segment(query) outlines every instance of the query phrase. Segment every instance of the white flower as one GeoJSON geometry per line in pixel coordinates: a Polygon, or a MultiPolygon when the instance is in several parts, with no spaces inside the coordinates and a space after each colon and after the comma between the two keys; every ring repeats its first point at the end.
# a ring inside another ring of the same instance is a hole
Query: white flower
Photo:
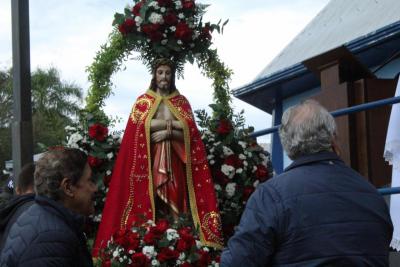
{"type": "Polygon", "coordinates": [[[234,152],[229,148],[225,146],[223,146],[223,153],[225,156],[229,156],[234,154],[234,152]]]}
{"type": "Polygon", "coordinates": [[[219,184],[215,184],[214,187],[216,191],[221,191],[222,189],[222,188],[219,184]]]}
{"type": "Polygon", "coordinates": [[[113,257],[115,258],[119,256],[119,253],[116,249],[113,253],[113,257]]]}
{"type": "Polygon", "coordinates": [[[213,154],[209,154],[207,157],[208,160],[210,160],[214,158],[214,155],[213,154]]]}
{"type": "Polygon", "coordinates": [[[256,188],[257,188],[260,183],[259,180],[257,180],[253,183],[253,187],[256,188]]]}
{"type": "Polygon", "coordinates": [[[253,166],[252,172],[256,172],[257,170],[257,166],[253,166]]]}
{"type": "Polygon", "coordinates": [[[182,8],[182,4],[181,0],[178,0],[174,2],[177,9],[181,9],[182,8]]]}
{"type": "MultiPolygon", "coordinates": [[[[252,157],[252,152],[248,151],[247,154],[248,157],[252,157]]],[[[245,151],[245,153],[246,153],[246,152],[245,151]]]]}
{"type": "Polygon", "coordinates": [[[227,195],[229,198],[233,196],[235,194],[236,188],[236,183],[228,183],[226,186],[225,190],[227,195]]]}
{"type": "Polygon", "coordinates": [[[108,159],[112,159],[114,155],[111,151],[110,153],[107,154],[107,157],[108,159]]]}
{"type": "Polygon", "coordinates": [[[198,240],[194,241],[196,242],[196,246],[198,250],[199,249],[202,247],[202,243],[198,240]]]}
{"type": "Polygon", "coordinates": [[[246,156],[243,154],[239,154],[238,158],[239,156],[239,159],[244,160],[246,159],[246,156]]]}
{"type": "Polygon", "coordinates": [[[161,264],[157,261],[159,260],[153,259],[151,262],[151,266],[158,266],[161,264]]]}
{"type": "Polygon", "coordinates": [[[120,256],[119,260],[121,263],[125,260],[121,257],[120,256]]]}
{"type": "Polygon", "coordinates": [[[236,171],[236,173],[240,174],[241,172],[242,174],[243,170],[242,168],[238,168],[236,171]]]}
{"type": "Polygon", "coordinates": [[[209,248],[207,247],[203,247],[203,251],[209,252],[209,248]]]}
{"type": "Polygon", "coordinates": [[[136,25],[139,26],[143,21],[143,20],[140,16],[136,16],[135,19],[136,25]]]}
{"type": "Polygon", "coordinates": [[[181,45],[184,43],[180,40],[177,40],[177,42],[180,46],[181,45]]]}
{"type": "Polygon", "coordinates": [[[142,250],[142,253],[146,255],[149,259],[150,258],[156,255],[155,252],[156,254],[154,247],[155,246],[144,246],[142,250]]]}
{"type": "Polygon", "coordinates": [[[163,13],[167,10],[166,9],[165,7],[161,7],[160,11],[163,13]]]}
{"type": "Polygon", "coordinates": [[[210,150],[209,148],[209,151],[210,153],[214,153],[215,149],[213,146],[210,150]]]}
{"type": "Polygon", "coordinates": [[[235,173],[235,168],[233,166],[225,164],[224,163],[221,167],[221,171],[227,176],[231,179],[234,177],[235,173]]]}
{"type": "Polygon", "coordinates": [[[244,166],[248,166],[248,162],[245,160],[244,159],[243,164],[244,166]]]}
{"type": "Polygon", "coordinates": [[[106,173],[107,176],[111,175],[112,171],[111,173],[111,170],[107,170],[106,173]]]}
{"type": "Polygon", "coordinates": [[[163,16],[160,14],[153,12],[152,12],[149,17],[149,21],[154,24],[162,24],[164,23],[163,16]]]}
{"type": "Polygon", "coordinates": [[[133,254],[135,252],[133,250],[129,250],[128,252],[129,254],[133,254]]]}
{"type": "Polygon", "coordinates": [[[151,2],[147,5],[151,7],[152,5],[154,8],[158,7],[158,2],[154,1],[151,2]]]}
{"type": "Polygon", "coordinates": [[[183,251],[181,254],[180,252],[179,259],[179,260],[183,261],[184,259],[185,261],[186,255],[183,251]]]}
{"type": "Polygon", "coordinates": [[[219,141],[215,143],[214,144],[215,147],[221,144],[221,141],[219,141]]]}
{"type": "Polygon", "coordinates": [[[247,143],[243,141],[238,141],[238,143],[244,150],[247,146],[247,143]]]}
{"type": "Polygon", "coordinates": [[[65,131],[76,131],[76,128],[68,125],[68,126],[65,127],[65,131]]]}
{"type": "Polygon", "coordinates": [[[179,13],[178,16],[178,18],[182,19],[186,18],[185,17],[183,13],[179,13]]]}
{"type": "Polygon", "coordinates": [[[212,165],[216,164],[215,163],[215,160],[210,160],[209,164],[212,165]]]}
{"type": "MultiPolygon", "coordinates": [[[[138,32],[141,32],[141,28],[140,25],[137,29],[138,32]]],[[[141,41],[139,39],[138,44],[141,44],[141,41]]],[[[120,141],[119,143],[121,143],[120,141]]]]}
{"type": "Polygon", "coordinates": [[[176,262],[176,265],[181,265],[182,263],[182,261],[178,259],[176,262]]]}
{"type": "Polygon", "coordinates": [[[169,27],[172,32],[176,31],[176,27],[174,26],[170,26],[172,27],[169,27]]]}
{"type": "Polygon", "coordinates": [[[162,45],[166,45],[168,41],[167,39],[163,39],[161,42],[162,45]]]}
{"type": "Polygon", "coordinates": [[[67,146],[73,148],[79,148],[79,145],[77,143],[82,140],[83,140],[83,136],[78,133],[75,133],[71,135],[68,139],[68,141],[67,146]]]}
{"type": "Polygon", "coordinates": [[[167,229],[166,234],[167,232],[167,238],[169,241],[178,239],[179,237],[179,235],[175,229],[167,229]]]}

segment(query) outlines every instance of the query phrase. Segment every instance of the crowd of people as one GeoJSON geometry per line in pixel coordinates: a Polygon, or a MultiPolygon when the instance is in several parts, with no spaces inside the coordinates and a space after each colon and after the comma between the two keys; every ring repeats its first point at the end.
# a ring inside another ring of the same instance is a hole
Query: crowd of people
{"type": "MultiPolygon", "coordinates": [[[[388,257],[393,228],[387,205],[382,197],[377,191],[365,178],[344,164],[340,157],[334,119],[328,111],[315,101],[308,100],[286,110],[283,115],[279,134],[284,150],[293,162],[280,174],[260,185],[250,198],[234,235],[228,242],[222,253],[220,266],[389,266],[388,257]]],[[[82,230],[86,218],[94,212],[94,198],[97,188],[85,153],[77,149],[59,148],[46,152],[36,163],[25,166],[19,175],[14,197],[0,209],[0,266],[93,266],[92,256],[88,250],[86,238],[82,230]]]]}

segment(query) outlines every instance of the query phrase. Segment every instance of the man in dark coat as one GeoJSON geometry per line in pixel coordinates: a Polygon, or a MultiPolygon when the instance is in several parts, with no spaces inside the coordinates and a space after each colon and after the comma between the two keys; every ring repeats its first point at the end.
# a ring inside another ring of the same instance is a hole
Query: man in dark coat
{"type": "Polygon", "coordinates": [[[81,151],[77,149],[57,149],[46,152],[42,158],[36,163],[35,178],[35,190],[37,195],[34,204],[20,216],[11,228],[0,257],[0,265],[9,267],[18,266],[93,266],[91,256],[86,246],[86,239],[82,230],[85,217],[94,212],[94,195],[97,191],[97,187],[92,178],[92,172],[87,162],[87,156],[81,151]]]}
{"type": "Polygon", "coordinates": [[[393,227],[386,203],[373,186],[360,175],[345,165],[338,156],[339,152],[336,140],[336,127],[334,119],[324,108],[314,101],[308,100],[284,112],[280,132],[280,136],[283,147],[293,162],[283,173],[259,186],[248,202],[235,235],[230,239],[221,259],[221,266],[287,266],[388,266],[389,245],[392,237],[393,227]]]}
{"type": "Polygon", "coordinates": [[[5,240],[8,235],[9,231],[11,227],[22,213],[30,207],[34,202],[34,177],[33,179],[35,167],[33,163],[27,163],[22,169],[20,173],[17,181],[16,192],[16,196],[10,199],[9,202],[0,208],[0,252],[4,245],[5,240]]]}

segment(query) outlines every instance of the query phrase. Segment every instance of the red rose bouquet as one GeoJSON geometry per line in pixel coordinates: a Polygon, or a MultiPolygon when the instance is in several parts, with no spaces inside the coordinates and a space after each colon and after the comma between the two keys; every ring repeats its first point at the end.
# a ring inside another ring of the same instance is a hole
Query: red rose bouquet
{"type": "MultiPolygon", "coordinates": [[[[221,28],[219,24],[213,24],[209,22],[203,23],[202,18],[207,6],[197,3],[193,0],[134,0],[134,5],[130,8],[126,8],[124,14],[116,13],[114,23],[126,40],[131,50],[139,52],[144,63],[149,67],[156,58],[167,58],[171,59],[176,63],[178,74],[181,74],[183,70],[183,64],[187,61],[193,63],[196,58],[199,59],[211,45],[211,34],[215,29],[219,32],[221,28]]],[[[225,22],[222,27],[227,23],[225,22]]]]}
{"type": "Polygon", "coordinates": [[[187,219],[180,218],[179,222],[171,224],[168,220],[162,219],[155,224],[151,221],[143,223],[135,222],[131,228],[121,229],[114,234],[104,250],[100,254],[100,259],[99,266],[134,266],[138,267],[159,266],[194,266],[198,267],[215,266],[219,266],[219,257],[218,252],[211,248],[202,245],[196,232],[189,224],[187,219]]]}

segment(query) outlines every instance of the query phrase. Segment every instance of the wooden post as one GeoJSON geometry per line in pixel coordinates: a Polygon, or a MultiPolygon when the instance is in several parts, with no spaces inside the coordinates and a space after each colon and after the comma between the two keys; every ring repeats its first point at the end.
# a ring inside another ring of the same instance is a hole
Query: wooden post
{"type": "Polygon", "coordinates": [[[29,16],[29,0],[11,0],[12,16],[12,36],[13,58],[13,109],[12,138],[12,150],[14,181],[16,181],[21,169],[24,165],[33,161],[33,148],[32,125],[31,85],[30,60],[29,16]]]}

